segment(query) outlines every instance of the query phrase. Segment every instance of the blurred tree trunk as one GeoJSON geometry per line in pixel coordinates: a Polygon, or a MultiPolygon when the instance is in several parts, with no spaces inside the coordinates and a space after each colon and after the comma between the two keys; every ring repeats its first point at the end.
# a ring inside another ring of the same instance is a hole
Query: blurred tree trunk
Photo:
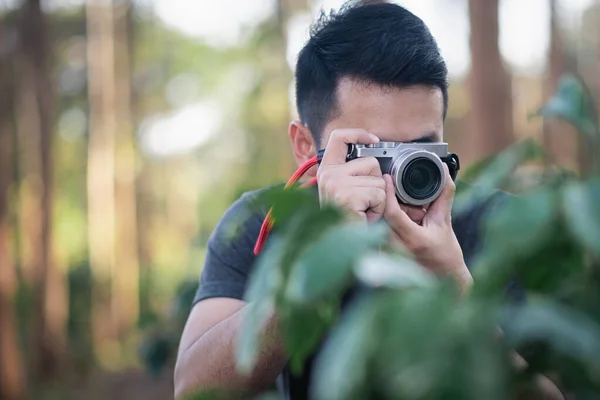
{"type": "Polygon", "coordinates": [[[26,26],[30,23],[26,14],[28,7],[22,6],[20,23],[18,27],[20,44],[19,52],[15,59],[16,67],[15,74],[18,84],[15,100],[17,133],[16,143],[18,168],[21,174],[21,181],[17,182],[20,202],[18,206],[17,219],[18,228],[22,235],[22,240],[18,251],[21,257],[22,274],[28,289],[33,290],[35,284],[37,267],[42,264],[41,239],[42,209],[41,203],[43,188],[41,173],[42,168],[41,159],[41,122],[37,102],[37,90],[33,67],[31,50],[25,49],[32,46],[27,41],[36,40],[29,31],[33,28],[26,26]]]}
{"type": "MultiPolygon", "coordinates": [[[[288,30],[288,26],[293,18],[298,15],[304,13],[309,14],[311,10],[312,1],[308,0],[277,0],[279,29],[281,33],[281,38],[278,44],[278,52],[280,52],[281,68],[278,72],[282,80],[282,91],[289,94],[290,88],[289,84],[293,82],[293,73],[287,62],[287,51],[289,43],[288,30]]],[[[280,156],[276,167],[280,174],[281,178],[286,179],[293,173],[296,168],[295,162],[292,156],[291,145],[287,136],[279,134],[270,139],[275,145],[277,150],[281,149],[285,151],[275,151],[280,156]]],[[[288,127],[290,118],[292,118],[292,109],[296,106],[290,103],[291,96],[288,95],[286,103],[286,115],[282,115],[282,120],[278,131],[282,132],[286,132],[288,127]]]]}
{"type": "MultiPolygon", "coordinates": [[[[18,328],[13,299],[17,289],[17,275],[11,255],[10,248],[9,194],[11,183],[11,156],[13,133],[12,119],[14,111],[13,107],[14,101],[14,79],[9,52],[0,53],[0,108],[0,265],[2,269],[0,276],[0,399],[15,400],[24,398],[26,392],[24,363],[18,336],[18,328]]],[[[0,47],[5,49],[10,46],[2,41],[7,35],[1,20],[0,21],[0,47]]]]}
{"type": "Polygon", "coordinates": [[[139,311],[139,270],[135,174],[136,170],[136,154],[131,105],[131,75],[130,56],[131,2],[125,1],[117,4],[89,2],[87,6],[90,124],[90,134],[88,152],[88,193],[90,261],[96,282],[93,301],[94,341],[97,355],[106,362],[119,358],[118,341],[124,339],[137,322],[139,311]]]}
{"type": "Polygon", "coordinates": [[[110,309],[110,290],[111,278],[115,269],[115,189],[114,185],[115,163],[116,105],[115,100],[114,41],[113,12],[111,3],[105,2],[89,1],[86,6],[88,78],[89,122],[88,163],[87,169],[88,229],[90,263],[93,276],[92,311],[92,330],[95,354],[102,363],[116,354],[117,350],[112,346],[116,331],[116,323],[110,309]]]}
{"type": "Polygon", "coordinates": [[[510,145],[514,138],[511,80],[504,66],[499,47],[499,21],[498,16],[499,0],[469,0],[471,67],[469,82],[471,108],[470,109],[470,136],[473,142],[472,148],[469,152],[474,152],[474,157],[479,158],[495,154],[510,145]]]}
{"type": "Polygon", "coordinates": [[[43,261],[41,249],[42,243],[41,227],[42,221],[42,195],[43,189],[41,177],[41,134],[40,130],[41,122],[37,100],[37,94],[31,57],[26,54],[26,37],[25,32],[28,19],[23,10],[21,10],[21,19],[18,25],[20,43],[15,60],[16,67],[14,73],[16,80],[15,105],[17,162],[21,177],[21,181],[15,182],[18,193],[19,203],[14,205],[17,209],[17,228],[21,235],[20,246],[17,250],[21,258],[21,272],[23,279],[23,290],[26,310],[31,311],[24,315],[19,315],[25,327],[24,341],[27,345],[23,349],[24,357],[27,361],[29,371],[39,373],[37,361],[33,362],[39,351],[41,336],[37,333],[41,317],[37,297],[38,274],[43,261]]]}
{"type": "Polygon", "coordinates": [[[568,70],[567,61],[567,56],[558,19],[557,6],[557,0],[549,0],[550,18],[549,24],[550,38],[550,43],[548,55],[547,69],[546,92],[547,95],[551,95],[555,89],[557,83],[560,78],[568,70]]]}
{"type": "MultiPolygon", "coordinates": [[[[583,13],[581,24],[579,40],[579,53],[577,54],[578,68],[579,73],[589,88],[595,101],[596,108],[596,112],[600,114],[600,75],[598,72],[600,69],[600,0],[595,0],[589,6],[583,13]]],[[[593,168],[593,161],[591,155],[591,150],[600,155],[600,146],[597,145],[593,150],[589,147],[593,145],[589,139],[581,138],[579,149],[579,163],[580,169],[584,174],[590,172],[593,168]]]]}
{"type": "Polygon", "coordinates": [[[116,200],[117,232],[116,263],[119,272],[113,275],[113,286],[112,309],[118,319],[119,334],[122,338],[130,332],[137,322],[139,314],[139,267],[137,225],[136,186],[136,151],[132,109],[131,74],[130,55],[133,49],[131,44],[132,34],[132,6],[131,1],[122,1],[114,8],[115,38],[115,96],[117,124],[116,153],[116,200]]]}
{"type": "Polygon", "coordinates": [[[39,231],[39,240],[34,240],[40,247],[33,245],[32,250],[39,253],[34,270],[34,309],[35,321],[34,325],[35,345],[31,352],[35,358],[34,368],[39,379],[45,379],[56,375],[60,370],[61,362],[66,346],[67,299],[65,278],[54,263],[52,226],[53,218],[53,116],[52,103],[54,95],[50,73],[51,49],[46,18],[41,7],[41,0],[28,0],[23,4],[22,17],[23,74],[24,92],[30,90],[31,109],[21,117],[35,122],[31,124],[32,132],[36,132],[39,142],[39,151],[32,158],[40,158],[39,170],[35,172],[39,179],[41,193],[40,204],[41,216],[39,231]]]}
{"type": "Polygon", "coordinates": [[[138,218],[138,248],[140,271],[140,289],[139,318],[143,322],[147,316],[151,314],[152,310],[151,302],[152,297],[148,290],[152,282],[153,262],[152,228],[154,225],[154,221],[157,217],[157,213],[154,199],[155,195],[152,189],[157,175],[153,173],[153,162],[145,160],[138,176],[137,195],[137,213],[144,218],[138,218]]]}
{"type": "MultiPolygon", "coordinates": [[[[543,125],[544,139],[544,144],[550,156],[553,163],[572,168],[577,168],[578,142],[578,136],[576,131],[568,124],[559,120],[546,120],[543,125]]],[[[570,69],[567,51],[564,45],[561,29],[558,19],[557,4],[557,0],[549,0],[550,18],[549,24],[550,42],[547,63],[547,68],[543,91],[544,101],[551,97],[561,76],[570,69]]]]}

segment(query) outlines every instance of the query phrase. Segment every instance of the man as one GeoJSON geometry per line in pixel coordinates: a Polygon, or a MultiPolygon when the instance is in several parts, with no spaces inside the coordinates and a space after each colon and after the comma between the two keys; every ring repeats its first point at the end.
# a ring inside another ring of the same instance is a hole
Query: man
{"type": "MultiPolygon", "coordinates": [[[[453,277],[465,291],[472,281],[468,266],[478,246],[477,227],[484,208],[475,210],[465,219],[453,220],[450,214],[455,187],[448,175],[441,197],[423,208],[400,205],[394,194],[394,185],[389,176],[383,176],[378,162],[371,157],[345,162],[347,143],[375,143],[379,141],[415,142],[442,142],[445,115],[448,106],[447,68],[434,39],[422,21],[399,5],[379,3],[348,6],[338,13],[323,17],[312,29],[311,37],[299,55],[296,70],[297,109],[301,120],[290,123],[289,132],[295,158],[299,165],[315,155],[322,147],[326,149],[321,165],[308,173],[317,177],[320,202],[334,202],[365,221],[386,220],[393,232],[393,238],[413,251],[421,263],[438,274],[453,277]]],[[[281,376],[286,397],[292,399],[306,399],[310,369],[302,378],[292,377],[285,370],[287,360],[283,350],[277,316],[273,315],[265,330],[266,342],[251,376],[241,376],[235,369],[235,341],[247,308],[243,300],[248,277],[255,259],[253,249],[265,215],[256,215],[244,221],[242,234],[230,242],[225,231],[227,224],[245,217],[245,211],[257,192],[249,192],[235,202],[225,214],[209,241],[205,263],[193,308],[182,336],[175,374],[176,397],[202,389],[220,388],[259,391],[271,386],[281,376]]]]}

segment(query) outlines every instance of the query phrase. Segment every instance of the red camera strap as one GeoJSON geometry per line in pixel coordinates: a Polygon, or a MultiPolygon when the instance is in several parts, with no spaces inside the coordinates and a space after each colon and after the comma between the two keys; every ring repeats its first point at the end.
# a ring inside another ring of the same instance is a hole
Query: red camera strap
{"type": "MultiPolygon", "coordinates": [[[[254,250],[254,254],[257,255],[261,252],[265,244],[269,234],[273,226],[274,221],[271,213],[272,209],[270,209],[262,225],[254,250]]],[[[286,189],[295,184],[296,184],[309,169],[318,164],[319,160],[318,156],[314,156],[299,167],[285,185],[284,189],[286,189]]],[[[316,185],[317,179],[314,177],[303,183],[302,187],[310,187],[316,185]]]]}

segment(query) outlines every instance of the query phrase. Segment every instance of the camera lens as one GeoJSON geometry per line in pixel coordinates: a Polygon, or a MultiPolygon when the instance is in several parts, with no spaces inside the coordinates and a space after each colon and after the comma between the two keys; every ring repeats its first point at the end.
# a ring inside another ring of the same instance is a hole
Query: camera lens
{"type": "Polygon", "coordinates": [[[409,162],[403,172],[402,181],[404,189],[409,196],[415,199],[421,200],[429,198],[437,191],[440,186],[442,178],[441,173],[437,165],[431,160],[427,158],[420,157],[409,162]]]}

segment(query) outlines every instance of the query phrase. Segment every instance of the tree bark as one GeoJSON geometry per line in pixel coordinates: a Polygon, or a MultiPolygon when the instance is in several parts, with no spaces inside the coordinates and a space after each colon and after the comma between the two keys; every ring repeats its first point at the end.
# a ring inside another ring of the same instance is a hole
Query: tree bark
{"type": "Polygon", "coordinates": [[[115,266],[115,160],[116,105],[115,101],[114,40],[113,7],[111,3],[91,1],[86,4],[88,83],[88,99],[90,108],[87,176],[88,232],[90,263],[94,282],[92,292],[92,331],[95,355],[103,363],[118,354],[118,350],[113,346],[116,333],[116,323],[110,309],[110,286],[115,266]]]}
{"type": "Polygon", "coordinates": [[[499,25],[498,14],[499,0],[469,0],[471,67],[469,83],[471,105],[470,110],[470,136],[472,140],[472,145],[468,153],[474,154],[476,158],[485,157],[495,154],[509,146],[514,141],[513,115],[511,85],[511,79],[504,66],[499,47],[499,25]]]}
{"type": "MultiPolygon", "coordinates": [[[[556,120],[545,120],[543,126],[544,144],[550,157],[551,162],[574,169],[578,169],[578,154],[579,138],[577,133],[572,126],[562,121],[556,120]]],[[[570,69],[568,55],[566,52],[558,19],[557,6],[557,0],[549,0],[550,15],[550,19],[549,23],[550,41],[547,63],[547,70],[544,82],[544,101],[546,101],[553,95],[557,84],[562,75],[570,69]]]]}
{"type": "MultiPolygon", "coordinates": [[[[600,65],[600,0],[596,0],[584,11],[580,29],[578,63],[578,71],[588,87],[594,99],[596,110],[596,119],[600,113],[600,78],[598,72],[600,65]]],[[[594,144],[589,138],[581,137],[580,139],[578,156],[579,162],[579,168],[583,176],[589,176],[593,171],[594,167],[593,152],[596,158],[600,157],[600,146],[598,143],[594,144]]]]}
{"type": "Polygon", "coordinates": [[[115,6],[114,12],[115,20],[115,96],[117,124],[116,155],[116,202],[117,230],[116,263],[119,272],[113,275],[113,284],[112,311],[117,316],[119,335],[123,340],[136,325],[139,314],[139,266],[137,224],[136,189],[136,152],[134,128],[132,121],[131,69],[130,60],[131,49],[132,5],[130,1],[124,1],[115,6]]]}
{"type": "Polygon", "coordinates": [[[65,350],[67,308],[66,281],[54,264],[53,253],[52,217],[53,213],[53,119],[52,102],[54,93],[50,75],[50,40],[45,16],[41,8],[41,0],[28,0],[23,4],[22,23],[22,35],[24,78],[25,90],[31,90],[32,112],[27,118],[33,118],[35,122],[34,130],[38,134],[40,169],[38,173],[41,192],[41,217],[39,229],[39,248],[34,246],[33,251],[40,251],[34,271],[35,311],[34,333],[35,337],[35,372],[39,379],[45,379],[56,375],[60,370],[62,357],[65,350]]]}
{"type": "MultiPolygon", "coordinates": [[[[12,120],[14,111],[13,107],[14,101],[14,78],[9,54],[0,55],[0,110],[0,265],[2,269],[0,277],[0,399],[15,400],[24,398],[26,394],[25,375],[23,356],[21,352],[21,344],[18,339],[18,329],[13,300],[18,285],[16,269],[10,249],[10,239],[11,227],[9,213],[11,177],[13,127],[12,120]]],[[[2,42],[5,30],[0,19],[0,47],[6,48],[6,44],[2,42]]]]}
{"type": "Polygon", "coordinates": [[[88,151],[88,209],[90,253],[90,260],[97,285],[95,290],[93,312],[94,334],[97,354],[101,359],[118,358],[118,342],[124,340],[137,323],[139,312],[139,267],[136,198],[136,155],[134,130],[132,120],[131,70],[130,59],[131,2],[125,1],[117,4],[89,2],[87,6],[90,122],[90,135],[88,151]]]}

